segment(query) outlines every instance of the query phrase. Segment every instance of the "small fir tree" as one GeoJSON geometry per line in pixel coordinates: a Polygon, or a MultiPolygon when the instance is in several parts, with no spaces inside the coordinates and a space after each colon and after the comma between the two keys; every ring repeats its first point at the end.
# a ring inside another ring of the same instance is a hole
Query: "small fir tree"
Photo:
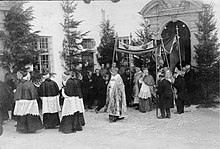
{"type": "Polygon", "coordinates": [[[5,13],[4,26],[6,30],[6,32],[1,32],[0,36],[3,41],[4,45],[4,49],[2,54],[1,61],[4,65],[9,67],[12,72],[16,72],[23,68],[28,64],[34,64],[36,60],[36,57],[39,55],[40,51],[37,51],[36,46],[39,31],[32,31],[32,25],[29,23],[34,19],[32,11],[33,13],[32,7],[30,7],[26,9],[23,8],[24,2],[13,2],[11,7],[9,11],[5,13]]]}
{"type": "Polygon", "coordinates": [[[98,59],[98,63],[100,64],[104,64],[108,63],[111,64],[112,62],[113,53],[114,49],[115,39],[115,34],[114,25],[112,25],[110,24],[110,20],[108,19],[102,22],[100,26],[101,26],[101,41],[98,47],[97,48],[99,54],[98,59]]]}
{"type": "Polygon", "coordinates": [[[198,69],[198,74],[197,78],[198,80],[201,84],[202,93],[203,97],[202,98],[205,103],[206,104],[210,96],[209,95],[211,94],[215,87],[219,87],[218,86],[219,80],[219,70],[217,70],[216,64],[220,61],[218,60],[219,56],[219,50],[218,52],[219,46],[218,39],[217,37],[216,22],[214,18],[214,14],[212,5],[205,5],[203,11],[199,13],[199,17],[198,15],[199,20],[196,24],[198,28],[198,30],[196,34],[195,32],[195,37],[196,37],[198,41],[198,45],[195,45],[195,50],[196,54],[195,59],[197,63],[198,69]],[[216,85],[217,82],[217,86],[216,85]]]}
{"type": "MultiPolygon", "coordinates": [[[[152,39],[152,33],[149,31],[150,25],[147,20],[144,20],[141,24],[140,22],[140,27],[142,28],[138,29],[137,29],[135,33],[138,38],[139,39],[135,40],[135,44],[140,45],[144,44],[148,42],[152,39]]],[[[153,59],[152,58],[152,53],[146,53],[146,54],[139,56],[142,57],[144,66],[145,68],[146,66],[147,61],[146,63],[147,58],[149,60],[148,62],[148,66],[151,72],[155,72],[155,63],[153,59]]],[[[139,61],[135,59],[134,63],[136,64],[140,63],[140,59],[139,61]]]]}
{"type": "Polygon", "coordinates": [[[75,20],[73,15],[76,8],[77,4],[73,3],[76,1],[74,0],[63,0],[61,4],[62,8],[64,12],[64,23],[60,25],[64,26],[63,27],[63,31],[65,32],[63,43],[63,50],[61,53],[61,57],[64,61],[64,65],[63,65],[66,70],[74,70],[79,68],[77,68],[81,62],[81,53],[80,55],[82,48],[81,43],[76,41],[82,40],[81,39],[89,32],[83,33],[82,32],[77,30],[78,26],[83,22],[81,21],[77,21],[75,20]]]}

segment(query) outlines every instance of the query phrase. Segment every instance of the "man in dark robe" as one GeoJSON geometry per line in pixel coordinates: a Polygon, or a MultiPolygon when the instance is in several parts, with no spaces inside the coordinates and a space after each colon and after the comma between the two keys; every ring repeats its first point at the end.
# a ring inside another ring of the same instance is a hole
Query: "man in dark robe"
{"type": "Polygon", "coordinates": [[[13,96],[9,88],[4,82],[0,81],[0,135],[2,135],[3,131],[3,127],[2,127],[4,119],[4,113],[7,113],[10,109],[11,111],[12,106],[11,103],[13,99],[13,96]]]}
{"type": "Polygon", "coordinates": [[[186,67],[186,71],[185,72],[184,78],[187,90],[188,94],[189,92],[188,96],[189,94],[189,98],[187,102],[188,103],[184,103],[188,106],[190,106],[191,103],[190,102],[192,98],[190,97],[192,94],[194,88],[193,87],[193,77],[194,73],[192,69],[191,70],[191,66],[192,65],[188,64],[184,67],[186,67]]]}
{"type": "Polygon", "coordinates": [[[158,105],[160,109],[161,115],[162,116],[158,117],[160,119],[169,118],[171,117],[170,108],[173,108],[173,97],[172,86],[171,82],[165,79],[165,72],[162,72],[159,76],[158,89],[157,94],[158,92],[159,98],[158,105]]]}
{"type": "Polygon", "coordinates": [[[98,101],[96,110],[95,110],[97,114],[103,107],[104,107],[106,103],[106,99],[107,87],[109,79],[109,75],[108,77],[107,73],[105,77],[101,77],[98,81],[97,83],[98,91],[98,95],[97,93],[98,97],[98,101]]]}
{"type": "Polygon", "coordinates": [[[185,81],[183,75],[184,77],[184,72],[182,71],[181,70],[179,75],[177,72],[174,72],[174,74],[175,80],[173,85],[177,90],[177,97],[175,101],[177,109],[177,111],[178,112],[175,112],[179,114],[184,113],[184,103],[187,99],[187,95],[185,81]]]}
{"type": "Polygon", "coordinates": [[[83,114],[85,112],[84,107],[82,96],[82,92],[80,84],[80,80],[77,78],[76,73],[76,72],[72,72],[72,74],[68,73],[63,74],[70,77],[66,80],[65,86],[62,91],[63,97],[65,98],[64,101],[62,109],[62,118],[60,126],[59,131],[62,131],[64,133],[72,133],[78,131],[82,131],[82,126],[86,125],[85,124],[85,122],[83,114]]]}
{"type": "Polygon", "coordinates": [[[92,95],[89,100],[88,108],[91,109],[92,109],[93,103],[94,105],[95,99],[97,102],[98,97],[99,99],[98,94],[98,81],[101,77],[99,70],[100,69],[96,69],[94,74],[92,76],[92,95]]]}
{"type": "Polygon", "coordinates": [[[131,81],[130,70],[129,68],[126,68],[125,72],[120,76],[122,77],[125,87],[126,101],[128,107],[131,107],[132,105],[131,100],[132,102],[132,91],[131,87],[132,87],[131,81]]]}
{"type": "Polygon", "coordinates": [[[45,79],[44,82],[42,82],[39,88],[39,96],[41,97],[42,101],[42,105],[43,121],[44,127],[47,129],[51,128],[55,128],[56,126],[60,125],[59,112],[60,111],[61,111],[59,103],[59,88],[56,82],[50,79],[50,75],[49,73],[45,73],[43,77],[45,79]]]}
{"type": "Polygon", "coordinates": [[[89,71],[83,76],[82,85],[82,87],[83,99],[85,107],[87,108],[90,102],[90,100],[93,100],[90,98],[94,98],[92,96],[93,92],[92,77],[92,73],[93,72],[89,71]]]}
{"type": "Polygon", "coordinates": [[[28,133],[32,133],[43,128],[42,122],[41,122],[38,104],[36,98],[37,100],[38,96],[37,90],[33,83],[30,80],[30,73],[25,72],[21,74],[23,75],[21,81],[17,87],[16,90],[14,97],[15,102],[16,100],[14,111],[14,115],[18,116],[17,117],[17,127],[16,131],[21,132],[28,133]]]}

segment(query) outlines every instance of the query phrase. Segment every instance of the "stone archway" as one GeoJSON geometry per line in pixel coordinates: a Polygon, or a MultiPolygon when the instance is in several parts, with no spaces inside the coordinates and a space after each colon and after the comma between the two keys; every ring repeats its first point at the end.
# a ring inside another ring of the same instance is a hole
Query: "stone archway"
{"type": "MultiPolygon", "coordinates": [[[[196,64],[195,59],[194,61],[195,53],[196,55],[194,45],[198,44],[198,42],[194,34],[197,32],[197,27],[195,23],[196,22],[198,21],[198,17],[199,13],[203,11],[203,8],[204,4],[202,1],[198,0],[152,0],[146,4],[141,10],[139,13],[143,16],[144,19],[148,20],[150,24],[150,29],[149,27],[150,32],[154,33],[155,35],[154,39],[160,39],[163,31],[164,31],[165,26],[174,25],[175,27],[175,23],[184,25],[188,28],[190,32],[186,32],[188,33],[190,38],[187,40],[186,45],[184,41],[183,43],[182,37],[184,40],[184,36],[180,35],[181,43],[182,43],[181,47],[182,49],[186,49],[186,53],[183,54],[185,58],[184,58],[187,63],[191,63],[191,65],[195,66],[196,64]]],[[[180,29],[179,29],[181,35],[182,30],[180,29]]]]}
{"type": "MultiPolygon", "coordinates": [[[[172,21],[171,21],[166,24],[162,30],[161,37],[164,38],[168,38],[175,34],[177,34],[177,27],[178,29],[179,41],[180,45],[181,57],[182,61],[184,61],[189,64],[191,63],[191,36],[190,31],[188,27],[184,22],[178,20],[174,22],[172,21]]],[[[178,59],[172,56],[175,56],[171,54],[170,57],[171,58],[178,59]]]]}

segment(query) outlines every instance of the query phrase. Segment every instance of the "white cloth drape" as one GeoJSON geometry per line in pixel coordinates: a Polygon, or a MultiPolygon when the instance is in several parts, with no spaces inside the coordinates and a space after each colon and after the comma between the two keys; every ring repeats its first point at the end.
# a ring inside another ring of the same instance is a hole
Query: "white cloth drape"
{"type": "Polygon", "coordinates": [[[59,96],[55,96],[53,97],[41,97],[42,101],[42,111],[43,115],[45,113],[55,113],[61,111],[61,109],[59,103],[59,96]]]}
{"type": "Polygon", "coordinates": [[[62,109],[62,116],[74,115],[74,113],[78,112],[82,113],[85,112],[83,101],[83,99],[78,97],[79,96],[74,96],[70,97],[66,95],[65,96],[64,90],[62,90],[62,94],[65,99],[64,100],[63,106],[62,109]]]}
{"type": "Polygon", "coordinates": [[[14,111],[14,115],[23,116],[28,114],[35,115],[40,115],[39,112],[37,100],[36,99],[34,100],[20,100],[16,101],[14,111]]]}

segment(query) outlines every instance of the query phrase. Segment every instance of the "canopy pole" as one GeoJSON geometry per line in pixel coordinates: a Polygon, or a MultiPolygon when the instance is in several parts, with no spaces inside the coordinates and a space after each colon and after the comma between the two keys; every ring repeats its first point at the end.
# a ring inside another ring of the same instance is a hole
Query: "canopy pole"
{"type": "Polygon", "coordinates": [[[115,60],[115,56],[117,44],[117,33],[115,37],[115,42],[113,52],[112,64],[113,64],[115,60]]]}

